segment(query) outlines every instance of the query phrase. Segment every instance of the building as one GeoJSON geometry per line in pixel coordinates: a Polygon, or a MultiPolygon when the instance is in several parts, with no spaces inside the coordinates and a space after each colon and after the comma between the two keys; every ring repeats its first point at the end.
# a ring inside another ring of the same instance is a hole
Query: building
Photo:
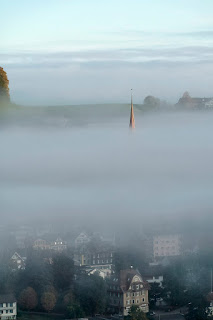
{"type": "Polygon", "coordinates": [[[112,269],[112,267],[114,263],[114,253],[113,249],[106,247],[105,248],[103,247],[104,248],[93,250],[95,251],[91,252],[90,261],[90,266],[95,267],[93,268],[105,269],[107,268],[112,269]]]}
{"type": "Polygon", "coordinates": [[[26,262],[26,258],[25,257],[21,257],[16,251],[10,259],[10,264],[11,268],[13,271],[18,270],[24,270],[26,265],[25,260],[26,262]]]}
{"type": "Polygon", "coordinates": [[[153,252],[154,258],[162,257],[179,256],[181,253],[181,239],[180,235],[174,234],[176,235],[166,235],[154,236],[153,241],[153,252]]]}
{"type": "Polygon", "coordinates": [[[67,245],[65,241],[64,242],[61,238],[57,238],[51,245],[51,249],[57,251],[57,252],[61,252],[67,249],[67,245]]]}
{"type": "Polygon", "coordinates": [[[191,97],[188,92],[185,92],[176,105],[178,107],[180,107],[188,109],[211,109],[213,106],[213,98],[204,98],[206,97],[201,98],[191,97]]]}
{"type": "Polygon", "coordinates": [[[109,280],[108,283],[109,307],[109,312],[114,313],[125,315],[128,315],[129,309],[130,311],[131,306],[136,305],[144,312],[147,313],[149,310],[148,294],[149,286],[147,282],[143,280],[142,275],[136,270],[132,269],[120,270],[119,275],[112,275],[109,280]]]}
{"type": "Polygon", "coordinates": [[[0,295],[0,319],[3,320],[16,319],[17,315],[17,305],[16,300],[13,295],[0,295]]]}
{"type": "Polygon", "coordinates": [[[40,250],[49,250],[51,247],[49,243],[45,240],[41,239],[38,239],[34,241],[33,245],[33,249],[40,250]]]}
{"type": "Polygon", "coordinates": [[[89,237],[84,233],[83,232],[79,234],[75,240],[75,247],[78,247],[82,245],[87,244],[90,242],[90,237],[89,237]]]}

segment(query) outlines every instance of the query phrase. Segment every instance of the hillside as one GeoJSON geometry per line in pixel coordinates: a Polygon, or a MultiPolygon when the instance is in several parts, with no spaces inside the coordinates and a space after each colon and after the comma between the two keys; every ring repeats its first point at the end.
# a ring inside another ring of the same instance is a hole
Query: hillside
{"type": "MultiPolygon", "coordinates": [[[[90,124],[100,122],[100,123],[118,121],[119,118],[125,117],[129,120],[130,108],[130,104],[97,104],[95,105],[84,105],[62,106],[35,107],[21,106],[14,105],[10,107],[4,109],[4,111],[1,115],[1,119],[0,120],[2,124],[33,125],[66,126],[70,126],[90,124]]],[[[136,115],[141,112],[139,104],[134,106],[134,111],[136,115]]]]}

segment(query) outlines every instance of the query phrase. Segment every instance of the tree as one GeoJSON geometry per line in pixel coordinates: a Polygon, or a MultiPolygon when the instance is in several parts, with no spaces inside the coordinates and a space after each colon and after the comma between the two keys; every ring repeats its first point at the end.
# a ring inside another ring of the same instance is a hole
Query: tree
{"type": "Polygon", "coordinates": [[[49,312],[54,309],[56,302],[56,297],[53,291],[47,291],[42,294],[41,301],[42,307],[43,307],[45,311],[49,312]]]}
{"type": "Polygon", "coordinates": [[[194,292],[194,297],[192,297],[192,301],[189,305],[188,314],[184,317],[188,320],[203,320],[212,319],[210,318],[209,317],[208,310],[209,304],[207,300],[198,292],[194,292]]]}
{"type": "Polygon", "coordinates": [[[129,313],[127,317],[128,320],[148,320],[148,319],[145,314],[138,306],[134,305],[132,306],[131,307],[129,313]]]}
{"type": "Polygon", "coordinates": [[[22,291],[19,297],[18,302],[20,306],[24,309],[29,310],[35,309],[38,303],[37,294],[33,288],[32,287],[28,287],[22,291]]]}
{"type": "Polygon", "coordinates": [[[1,66],[0,69],[0,97],[1,101],[3,99],[9,100],[9,81],[7,75],[7,74],[1,66]]]}
{"type": "Polygon", "coordinates": [[[159,101],[161,100],[153,96],[148,96],[144,99],[144,103],[145,107],[149,108],[150,109],[155,109],[159,107],[160,107],[161,102],[159,101]]]}
{"type": "Polygon", "coordinates": [[[53,265],[52,263],[53,272],[54,284],[57,289],[62,290],[69,289],[73,279],[74,275],[74,265],[73,260],[69,257],[63,254],[57,254],[53,259],[53,265]]]}
{"type": "Polygon", "coordinates": [[[82,309],[78,303],[73,303],[67,307],[67,309],[66,316],[71,319],[82,318],[84,317],[84,313],[82,309]]]}
{"type": "Polygon", "coordinates": [[[63,299],[63,302],[66,307],[72,305],[73,301],[74,301],[74,297],[72,291],[70,291],[67,293],[66,294],[63,299]]]}
{"type": "Polygon", "coordinates": [[[76,288],[75,292],[77,301],[79,301],[80,305],[84,311],[86,315],[93,315],[98,313],[102,313],[105,311],[107,303],[107,289],[105,281],[100,277],[96,275],[83,275],[78,281],[76,284],[76,288]]]}

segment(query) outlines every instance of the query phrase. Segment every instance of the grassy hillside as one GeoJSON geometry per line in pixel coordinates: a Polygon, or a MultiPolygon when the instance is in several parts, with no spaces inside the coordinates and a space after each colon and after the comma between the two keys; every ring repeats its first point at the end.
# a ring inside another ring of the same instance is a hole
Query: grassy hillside
{"type": "MultiPolygon", "coordinates": [[[[0,116],[1,118],[1,123],[7,124],[8,123],[14,124],[31,125],[49,125],[70,126],[82,124],[87,124],[99,122],[112,121],[119,120],[117,119],[125,117],[129,120],[130,110],[130,104],[97,104],[95,105],[83,105],[63,106],[33,107],[13,105],[4,109],[0,116]]],[[[135,104],[135,114],[141,113],[140,106],[135,104]]]]}

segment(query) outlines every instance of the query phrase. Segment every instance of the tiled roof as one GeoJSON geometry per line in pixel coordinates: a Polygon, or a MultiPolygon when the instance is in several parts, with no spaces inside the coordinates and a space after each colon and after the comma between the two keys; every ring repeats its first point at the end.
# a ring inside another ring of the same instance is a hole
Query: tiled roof
{"type": "Polygon", "coordinates": [[[5,295],[0,295],[0,303],[11,303],[16,302],[16,300],[13,294],[3,294],[5,295]]]}

